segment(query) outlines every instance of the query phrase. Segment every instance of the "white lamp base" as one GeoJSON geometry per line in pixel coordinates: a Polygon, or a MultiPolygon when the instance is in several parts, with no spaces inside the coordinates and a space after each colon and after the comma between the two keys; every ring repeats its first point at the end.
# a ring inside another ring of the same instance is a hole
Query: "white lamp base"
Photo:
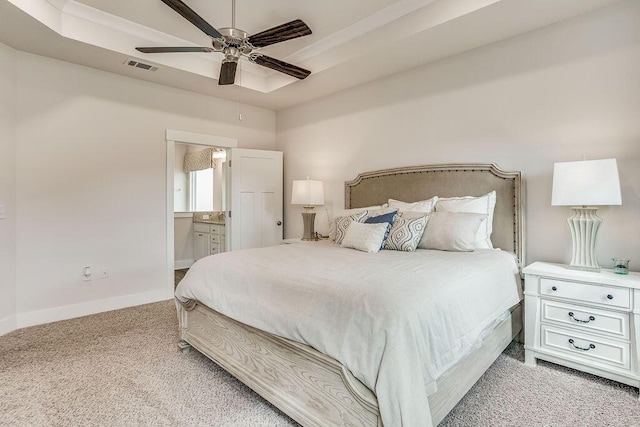
{"type": "Polygon", "coordinates": [[[311,211],[306,207],[304,208],[309,210],[302,212],[303,222],[303,229],[304,227],[303,235],[301,240],[305,241],[309,241],[318,240],[315,236],[314,227],[316,213],[311,211]]]}
{"type": "Polygon", "coordinates": [[[568,267],[573,269],[599,272],[601,269],[598,263],[596,253],[596,244],[597,232],[603,220],[596,215],[597,207],[571,207],[574,211],[574,215],[567,219],[572,236],[573,246],[573,252],[571,262],[568,267]]]}

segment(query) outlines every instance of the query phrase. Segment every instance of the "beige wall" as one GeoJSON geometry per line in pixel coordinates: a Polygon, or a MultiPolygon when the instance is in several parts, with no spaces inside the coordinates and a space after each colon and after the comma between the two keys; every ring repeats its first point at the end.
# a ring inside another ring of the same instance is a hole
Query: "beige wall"
{"type": "Polygon", "coordinates": [[[175,144],[174,156],[174,212],[184,212],[188,211],[188,195],[189,191],[188,182],[188,177],[184,170],[184,158],[187,151],[187,145],[178,143],[179,144],[175,144]]]}
{"type": "Polygon", "coordinates": [[[195,254],[193,219],[192,217],[174,217],[174,254],[175,268],[187,268],[194,262],[195,254]]]}
{"type": "Polygon", "coordinates": [[[20,326],[170,297],[166,274],[166,149],[165,132],[166,128],[237,138],[240,148],[275,149],[275,115],[274,111],[244,106],[243,122],[238,121],[236,103],[141,81],[22,52],[17,53],[8,57],[16,69],[15,123],[17,152],[17,284],[17,319],[20,326]],[[94,279],[90,282],[81,281],[83,266],[92,266],[94,279]],[[109,272],[109,279],[100,279],[100,271],[105,266],[109,272]]]}
{"type": "MultiPolygon", "coordinates": [[[[194,249],[192,217],[174,217],[174,260],[177,264],[176,267],[182,267],[185,262],[192,263],[194,258],[194,249]]],[[[175,143],[174,172],[174,212],[184,212],[188,211],[188,194],[189,190],[188,183],[188,177],[184,170],[184,157],[187,151],[188,144],[175,143]]]]}
{"type": "MultiPolygon", "coordinates": [[[[640,270],[640,61],[640,1],[627,1],[606,9],[460,55],[278,113],[277,118],[278,149],[285,153],[285,238],[302,235],[302,223],[298,209],[290,205],[291,180],[307,177],[324,181],[328,208],[344,206],[344,181],[353,179],[359,172],[406,165],[454,162],[494,162],[504,169],[524,171],[527,185],[527,206],[528,262],[539,260],[568,262],[571,254],[571,239],[566,219],[571,213],[570,208],[550,206],[553,162],[614,157],[618,159],[623,197],[623,206],[601,208],[599,212],[604,221],[599,237],[598,255],[602,265],[609,265],[611,256],[630,257],[632,270],[640,270]]],[[[319,213],[315,228],[326,232],[326,220],[319,213]]]]}
{"type": "Polygon", "coordinates": [[[15,91],[15,61],[16,51],[0,43],[0,204],[5,206],[5,219],[0,219],[0,335],[15,328],[16,282],[16,184],[16,172],[15,165],[16,149],[14,127],[14,113],[13,106],[16,102],[15,91]]]}

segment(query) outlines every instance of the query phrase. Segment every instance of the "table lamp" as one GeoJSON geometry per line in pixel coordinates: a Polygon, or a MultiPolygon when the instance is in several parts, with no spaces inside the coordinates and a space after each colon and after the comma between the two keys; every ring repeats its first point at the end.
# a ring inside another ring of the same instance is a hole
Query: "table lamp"
{"type": "Polygon", "coordinates": [[[621,195],[619,178],[616,159],[597,160],[554,163],[552,202],[552,206],[571,206],[574,211],[573,216],[567,219],[571,232],[573,244],[573,253],[569,268],[590,271],[600,271],[596,254],[596,241],[598,230],[603,220],[596,215],[597,206],[608,205],[621,205],[621,195]]]}
{"type": "Polygon", "coordinates": [[[316,214],[313,210],[314,206],[324,205],[323,185],[321,181],[311,180],[307,179],[305,180],[293,180],[291,203],[294,205],[303,205],[304,209],[302,213],[304,230],[302,240],[317,240],[314,231],[315,216],[316,214]]]}

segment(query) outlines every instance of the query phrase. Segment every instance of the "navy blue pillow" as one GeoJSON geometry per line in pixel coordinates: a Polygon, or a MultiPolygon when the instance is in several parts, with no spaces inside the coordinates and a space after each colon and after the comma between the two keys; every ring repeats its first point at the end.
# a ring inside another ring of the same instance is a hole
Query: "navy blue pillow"
{"type": "Polygon", "coordinates": [[[387,229],[384,236],[381,247],[382,249],[385,245],[385,243],[393,223],[397,215],[397,210],[389,213],[373,217],[368,217],[363,223],[387,223],[387,229]]]}

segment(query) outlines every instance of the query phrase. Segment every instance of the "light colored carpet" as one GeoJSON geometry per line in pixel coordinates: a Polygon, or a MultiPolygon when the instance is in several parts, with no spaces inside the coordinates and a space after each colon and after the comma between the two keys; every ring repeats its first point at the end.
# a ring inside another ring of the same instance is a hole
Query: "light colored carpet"
{"type": "MultiPolygon", "coordinates": [[[[128,425],[151,426],[297,426],[294,422],[196,351],[185,356],[177,350],[177,322],[173,302],[162,302],[19,330],[0,338],[0,426],[119,426],[128,425]]],[[[443,422],[442,426],[621,426],[640,425],[640,406],[637,389],[543,362],[534,369],[524,367],[522,346],[513,343],[501,356],[443,422]]]]}

